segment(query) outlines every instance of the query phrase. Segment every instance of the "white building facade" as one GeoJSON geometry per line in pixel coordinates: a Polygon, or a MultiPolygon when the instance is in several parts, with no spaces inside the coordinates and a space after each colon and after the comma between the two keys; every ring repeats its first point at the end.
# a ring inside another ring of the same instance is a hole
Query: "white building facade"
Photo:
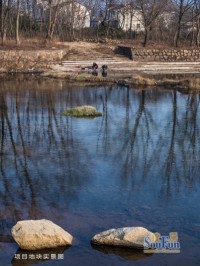
{"type": "MultiPolygon", "coordinates": [[[[89,28],[90,26],[90,11],[83,5],[79,3],[74,1],[60,0],[53,0],[51,4],[51,8],[54,9],[59,8],[59,15],[62,16],[62,21],[64,21],[66,25],[70,25],[75,29],[89,28]]],[[[39,0],[37,0],[37,4],[41,6],[45,12],[50,8],[49,1],[39,0]]]]}
{"type": "Polygon", "coordinates": [[[118,16],[119,26],[122,30],[126,32],[132,30],[130,31],[134,31],[137,33],[142,32],[145,30],[143,22],[143,17],[141,12],[137,10],[130,9],[126,9],[124,10],[120,10],[122,11],[118,12],[118,16]]]}
{"type": "Polygon", "coordinates": [[[142,13],[140,10],[136,10],[134,9],[129,5],[127,6],[113,7],[111,11],[110,9],[110,21],[112,22],[116,22],[112,25],[116,25],[117,23],[117,27],[121,29],[126,32],[129,31],[134,31],[137,33],[142,32],[145,30],[144,26],[144,22],[143,18],[142,13]]]}

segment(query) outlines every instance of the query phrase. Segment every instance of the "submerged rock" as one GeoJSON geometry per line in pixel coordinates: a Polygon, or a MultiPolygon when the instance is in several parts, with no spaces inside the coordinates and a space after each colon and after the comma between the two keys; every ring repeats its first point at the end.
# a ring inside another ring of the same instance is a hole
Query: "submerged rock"
{"type": "Polygon", "coordinates": [[[144,247],[144,237],[149,237],[152,242],[156,241],[156,237],[155,234],[142,227],[124,227],[126,228],[111,229],[100,233],[94,236],[91,240],[92,244],[101,245],[105,245],[122,247],[135,248],[143,249],[144,247]]]}
{"type": "Polygon", "coordinates": [[[102,116],[102,113],[97,111],[95,107],[91,106],[83,105],[85,106],[81,106],[70,109],[65,110],[63,113],[64,115],[78,117],[95,117],[102,116]]]}
{"type": "Polygon", "coordinates": [[[70,234],[60,227],[52,222],[48,220],[42,219],[44,220],[30,220],[20,221],[12,228],[11,233],[12,231],[12,236],[22,249],[29,250],[34,250],[48,248],[55,248],[55,247],[71,245],[72,243],[73,238],[70,234]]]}
{"type": "Polygon", "coordinates": [[[128,80],[126,79],[121,79],[117,81],[117,84],[123,86],[127,86],[128,84],[128,80]]]}

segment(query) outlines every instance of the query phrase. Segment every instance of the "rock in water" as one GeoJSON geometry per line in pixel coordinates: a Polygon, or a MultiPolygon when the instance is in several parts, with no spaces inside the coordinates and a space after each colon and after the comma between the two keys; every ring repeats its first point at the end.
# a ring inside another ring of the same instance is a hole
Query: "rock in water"
{"type": "Polygon", "coordinates": [[[70,109],[65,110],[63,113],[64,115],[78,117],[84,117],[82,118],[86,117],[90,118],[95,117],[102,116],[102,113],[97,111],[95,107],[91,106],[83,105],[85,106],[81,106],[70,109]]]}
{"type": "Polygon", "coordinates": [[[52,222],[48,220],[43,219],[41,220],[31,220],[19,221],[12,229],[12,235],[16,242],[19,244],[20,248],[27,250],[34,250],[48,248],[52,248],[62,246],[71,245],[72,243],[73,237],[67,232],[57,225],[52,222]]]}
{"type": "Polygon", "coordinates": [[[99,245],[103,245],[116,246],[123,247],[136,248],[143,249],[144,247],[144,237],[149,237],[152,242],[156,242],[156,238],[155,234],[142,227],[126,227],[124,228],[112,229],[102,232],[98,234],[93,237],[91,242],[94,244],[99,245]]]}

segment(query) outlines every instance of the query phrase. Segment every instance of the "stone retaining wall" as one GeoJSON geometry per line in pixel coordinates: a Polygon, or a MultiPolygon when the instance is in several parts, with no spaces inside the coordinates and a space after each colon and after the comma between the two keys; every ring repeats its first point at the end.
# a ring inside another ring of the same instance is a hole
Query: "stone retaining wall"
{"type": "Polygon", "coordinates": [[[53,64],[59,63],[60,62],[67,51],[59,49],[60,50],[54,49],[56,50],[36,50],[32,51],[16,50],[5,50],[7,51],[1,50],[0,53],[0,72],[10,72],[29,71],[38,71],[42,70],[47,69],[53,64]]]}
{"type": "Polygon", "coordinates": [[[118,46],[117,51],[117,53],[122,54],[135,61],[153,61],[164,62],[164,61],[168,62],[172,62],[185,61],[185,62],[190,61],[200,61],[200,49],[193,49],[167,48],[166,49],[160,48],[154,49],[156,48],[137,48],[125,46],[118,46]]]}

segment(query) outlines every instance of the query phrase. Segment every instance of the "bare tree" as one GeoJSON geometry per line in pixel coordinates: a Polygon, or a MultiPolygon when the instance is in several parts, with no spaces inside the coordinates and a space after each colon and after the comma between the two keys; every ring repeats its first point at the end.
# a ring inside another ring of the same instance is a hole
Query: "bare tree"
{"type": "Polygon", "coordinates": [[[196,29],[196,44],[198,48],[200,45],[200,2],[199,0],[195,0],[194,3],[194,10],[195,26],[194,26],[196,29]]]}
{"type": "Polygon", "coordinates": [[[184,15],[185,17],[190,10],[191,12],[191,9],[194,3],[194,0],[172,0],[172,5],[173,3],[175,13],[177,18],[178,18],[175,22],[177,26],[176,27],[174,38],[174,46],[177,47],[178,47],[180,38],[181,30],[184,24],[185,24],[191,20],[191,17],[185,21],[184,20],[184,15]]]}
{"type": "Polygon", "coordinates": [[[0,0],[0,32],[2,33],[3,19],[3,0],[0,0]]]}
{"type": "Polygon", "coordinates": [[[147,44],[149,37],[150,30],[158,16],[161,15],[168,3],[168,1],[166,0],[136,0],[135,2],[136,8],[138,8],[142,12],[144,27],[145,29],[144,42],[143,46],[145,47],[147,44]]]}
{"type": "Polygon", "coordinates": [[[16,16],[16,26],[15,30],[16,38],[16,43],[19,44],[20,43],[19,34],[19,25],[20,11],[20,6],[21,0],[17,0],[17,8],[16,13],[17,11],[16,16]]]}
{"type": "Polygon", "coordinates": [[[2,0],[1,1],[1,13],[0,22],[1,20],[0,24],[1,28],[0,27],[1,33],[1,37],[2,43],[3,45],[6,39],[7,34],[8,26],[9,15],[11,10],[11,0],[9,0],[2,2],[2,0]]]}
{"type": "Polygon", "coordinates": [[[61,0],[57,0],[54,4],[52,0],[49,0],[49,10],[48,23],[48,27],[46,39],[49,41],[52,39],[54,32],[57,19],[59,10],[60,8],[61,0]]]}

